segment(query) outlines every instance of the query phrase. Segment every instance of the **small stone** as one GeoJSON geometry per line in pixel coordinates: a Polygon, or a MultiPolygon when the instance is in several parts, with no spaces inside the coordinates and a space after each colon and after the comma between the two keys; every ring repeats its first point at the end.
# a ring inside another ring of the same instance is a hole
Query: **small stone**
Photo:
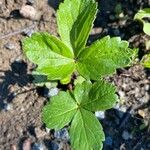
{"type": "Polygon", "coordinates": [[[32,5],[35,3],[35,0],[27,0],[27,4],[32,5]]]}
{"type": "Polygon", "coordinates": [[[59,90],[58,88],[51,88],[48,93],[48,97],[52,97],[58,94],[59,90]]]}
{"type": "Polygon", "coordinates": [[[54,136],[55,138],[60,139],[67,141],[69,140],[69,137],[68,130],[65,128],[62,129],[57,131],[55,131],[54,136]]]}
{"type": "Polygon", "coordinates": [[[51,146],[50,149],[53,150],[59,150],[59,144],[55,142],[51,142],[51,146]]]}
{"type": "Polygon", "coordinates": [[[24,31],[23,33],[29,37],[31,37],[31,36],[35,31],[33,29],[29,28],[25,30],[24,31]]]}
{"type": "Polygon", "coordinates": [[[112,146],[113,142],[112,138],[109,136],[107,138],[106,136],[105,144],[111,146],[112,146]]]}
{"type": "Polygon", "coordinates": [[[20,12],[20,13],[23,17],[31,19],[35,19],[36,17],[37,12],[34,7],[33,7],[29,5],[25,5],[21,7],[20,12]]]}
{"type": "Polygon", "coordinates": [[[35,133],[37,138],[41,138],[45,136],[47,133],[39,128],[38,126],[36,129],[35,127],[35,133]]]}
{"type": "Polygon", "coordinates": [[[118,93],[121,98],[124,98],[125,96],[125,92],[124,92],[121,90],[119,90],[118,93]]]}
{"type": "Polygon", "coordinates": [[[97,111],[96,110],[95,115],[98,119],[104,119],[105,117],[105,112],[103,111],[97,111]]]}
{"type": "Polygon", "coordinates": [[[45,150],[44,145],[41,143],[35,143],[32,148],[32,150],[45,150]]]}
{"type": "Polygon", "coordinates": [[[11,50],[15,49],[15,45],[12,43],[7,43],[4,45],[6,49],[11,50]]]}
{"type": "Polygon", "coordinates": [[[126,140],[132,139],[132,135],[127,131],[125,130],[124,132],[123,130],[122,137],[125,141],[126,140]]]}
{"type": "Polygon", "coordinates": [[[4,110],[9,111],[13,109],[13,105],[9,103],[5,103],[4,106],[4,110]]]}
{"type": "Polygon", "coordinates": [[[48,128],[46,128],[46,132],[49,133],[50,133],[50,129],[48,128]]]}
{"type": "Polygon", "coordinates": [[[147,117],[146,116],[145,112],[142,110],[138,110],[138,114],[143,118],[147,117]]]}

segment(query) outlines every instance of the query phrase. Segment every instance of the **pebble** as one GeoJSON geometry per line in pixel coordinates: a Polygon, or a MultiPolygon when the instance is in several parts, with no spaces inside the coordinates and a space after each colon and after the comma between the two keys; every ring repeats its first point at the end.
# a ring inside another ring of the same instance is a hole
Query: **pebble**
{"type": "Polygon", "coordinates": [[[37,12],[34,7],[33,7],[29,5],[26,5],[22,6],[20,10],[20,14],[24,17],[30,19],[35,19],[36,17],[37,12]]]}
{"type": "Polygon", "coordinates": [[[54,132],[54,137],[58,139],[63,139],[61,140],[69,141],[70,137],[69,139],[69,134],[67,129],[65,128],[62,129],[54,132]]]}
{"type": "Polygon", "coordinates": [[[111,146],[112,146],[113,142],[112,138],[109,136],[107,138],[106,136],[105,144],[111,146]]]}
{"type": "Polygon", "coordinates": [[[34,32],[35,32],[34,29],[29,28],[25,30],[24,31],[23,33],[29,37],[31,37],[34,32]]]}
{"type": "Polygon", "coordinates": [[[51,142],[51,148],[49,149],[54,150],[59,150],[59,144],[55,142],[51,142]]]}
{"type": "Polygon", "coordinates": [[[58,94],[59,90],[59,89],[55,87],[56,88],[51,88],[48,93],[48,97],[52,97],[58,94]]]}
{"type": "Polygon", "coordinates": [[[12,43],[6,43],[4,46],[6,49],[11,50],[15,49],[15,45],[12,43]]]}
{"type": "Polygon", "coordinates": [[[142,110],[138,110],[138,114],[143,118],[145,118],[146,117],[146,113],[142,110]]]}
{"type": "Polygon", "coordinates": [[[38,126],[36,129],[35,127],[35,133],[37,138],[41,138],[45,136],[47,133],[39,128],[38,126]]]}
{"type": "Polygon", "coordinates": [[[125,130],[124,132],[123,130],[122,137],[125,141],[126,140],[132,139],[132,135],[127,131],[125,130]]]}
{"type": "Polygon", "coordinates": [[[35,3],[35,0],[27,0],[27,4],[32,5],[35,3]]]}
{"type": "Polygon", "coordinates": [[[9,103],[5,103],[4,105],[4,109],[5,111],[9,111],[13,109],[13,105],[9,103]]]}
{"type": "Polygon", "coordinates": [[[97,111],[96,110],[95,115],[98,119],[104,119],[105,117],[105,112],[103,111],[97,111]]]}
{"type": "Polygon", "coordinates": [[[32,148],[32,150],[45,150],[44,145],[41,143],[35,143],[32,148]]]}

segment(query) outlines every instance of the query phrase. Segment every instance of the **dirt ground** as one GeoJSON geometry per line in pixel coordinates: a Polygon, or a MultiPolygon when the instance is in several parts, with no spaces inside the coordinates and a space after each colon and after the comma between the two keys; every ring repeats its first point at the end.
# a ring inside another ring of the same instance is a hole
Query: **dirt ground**
{"type": "MultiPolygon", "coordinates": [[[[56,11],[60,0],[42,0],[0,0],[0,111],[0,150],[15,150],[16,147],[19,150],[27,150],[28,144],[31,145],[31,150],[67,150],[71,149],[70,146],[69,138],[66,131],[60,131],[57,135],[55,131],[49,131],[43,124],[41,120],[41,110],[43,106],[48,100],[44,93],[45,93],[45,88],[39,88],[32,83],[33,78],[31,72],[34,67],[25,57],[23,54],[21,44],[21,40],[29,35],[33,32],[40,31],[46,31],[57,36],[56,11]],[[28,4],[35,8],[37,16],[29,19],[24,17],[20,14],[20,9],[24,4],[28,4]]],[[[120,100],[113,109],[106,111],[104,117],[98,116],[104,128],[106,135],[106,139],[103,150],[150,150],[150,70],[143,68],[137,61],[130,67],[123,69],[119,69],[115,75],[106,79],[114,83],[117,87],[120,100]]],[[[124,0],[123,2],[118,0],[99,0],[99,12],[89,39],[89,44],[93,41],[106,35],[117,36],[121,36],[121,38],[129,41],[131,47],[139,47],[139,61],[145,53],[149,53],[145,46],[145,41],[150,39],[142,31],[142,26],[137,22],[133,21],[134,14],[141,8],[150,7],[150,1],[146,0],[124,0]],[[116,8],[121,6],[121,13],[116,8]],[[119,17],[120,13],[123,17],[119,17]]]]}

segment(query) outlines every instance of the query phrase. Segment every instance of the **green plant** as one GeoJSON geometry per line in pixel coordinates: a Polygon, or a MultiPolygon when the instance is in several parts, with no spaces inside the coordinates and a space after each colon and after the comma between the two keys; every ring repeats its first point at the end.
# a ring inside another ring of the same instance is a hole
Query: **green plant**
{"type": "MultiPolygon", "coordinates": [[[[150,8],[145,8],[141,10],[140,10],[135,14],[134,19],[135,20],[140,20],[138,21],[142,22],[143,26],[143,29],[144,33],[148,35],[149,37],[150,35],[150,23],[145,21],[144,19],[146,18],[150,18],[150,8]]],[[[145,54],[147,55],[144,55],[141,61],[141,63],[144,67],[149,68],[150,68],[150,54],[145,54]]],[[[146,49],[149,49],[150,47],[150,40],[146,41],[146,49]]]]}
{"type": "Polygon", "coordinates": [[[138,11],[134,17],[134,20],[138,20],[143,23],[143,30],[145,33],[146,34],[150,36],[150,23],[147,22],[143,19],[146,18],[150,18],[150,8],[145,8],[143,9],[138,11]]]}
{"type": "Polygon", "coordinates": [[[57,130],[62,128],[71,122],[70,132],[71,144],[74,149],[81,150],[98,150],[102,149],[102,143],[104,140],[104,134],[101,125],[94,115],[93,112],[100,110],[105,110],[113,107],[117,99],[114,86],[101,79],[105,76],[111,75],[119,68],[127,66],[131,63],[133,57],[136,51],[128,48],[128,41],[121,41],[120,37],[115,37],[111,38],[107,36],[95,42],[90,46],[86,46],[87,41],[97,12],[97,3],[93,0],[65,0],[64,3],[61,3],[57,12],[57,19],[58,29],[61,40],[47,33],[34,33],[31,38],[28,38],[23,41],[23,48],[26,55],[29,59],[31,61],[37,65],[36,74],[47,76],[48,80],[60,80],[64,84],[69,83],[74,72],[78,72],[82,77],[77,79],[79,83],[74,82],[76,85],[73,91],[61,92],[56,96],[52,97],[49,103],[43,108],[42,115],[43,121],[48,128],[57,130]],[[90,80],[93,80],[93,85],[90,80]]]}

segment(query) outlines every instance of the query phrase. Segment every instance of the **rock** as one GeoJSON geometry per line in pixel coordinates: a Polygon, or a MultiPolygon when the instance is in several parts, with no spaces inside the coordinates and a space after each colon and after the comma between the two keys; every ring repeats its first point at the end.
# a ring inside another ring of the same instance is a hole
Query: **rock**
{"type": "Polygon", "coordinates": [[[143,118],[145,118],[146,117],[146,113],[142,110],[138,110],[138,114],[143,118]]]}
{"type": "Polygon", "coordinates": [[[12,43],[6,43],[4,46],[6,49],[11,50],[15,49],[15,45],[12,43]]]}
{"type": "Polygon", "coordinates": [[[124,130],[122,134],[122,138],[125,140],[133,139],[132,138],[132,136],[128,131],[124,130]]]}
{"type": "Polygon", "coordinates": [[[65,128],[62,129],[57,131],[55,131],[54,136],[55,138],[67,141],[69,140],[69,137],[68,130],[65,128]]]}
{"type": "Polygon", "coordinates": [[[38,126],[36,129],[35,127],[35,133],[37,138],[39,138],[44,137],[47,133],[39,128],[38,126]]]}
{"type": "Polygon", "coordinates": [[[103,111],[97,111],[96,110],[95,115],[98,119],[104,119],[105,117],[105,112],[103,111]]]}
{"type": "Polygon", "coordinates": [[[9,111],[13,109],[13,105],[9,103],[5,103],[4,105],[4,109],[5,111],[9,111]]]}
{"type": "Polygon", "coordinates": [[[107,145],[112,146],[113,142],[112,138],[109,136],[107,138],[106,136],[105,143],[107,145]]]}
{"type": "Polygon", "coordinates": [[[51,142],[51,146],[50,149],[53,150],[59,150],[59,144],[56,142],[51,142]]]}
{"type": "Polygon", "coordinates": [[[32,148],[32,150],[45,150],[45,146],[41,143],[35,143],[32,148]]]}
{"type": "Polygon", "coordinates": [[[34,7],[33,7],[29,5],[26,5],[22,6],[20,10],[20,14],[25,18],[32,19],[36,19],[36,16],[37,12],[34,7]]]}
{"type": "Polygon", "coordinates": [[[35,0],[27,0],[27,4],[32,5],[35,3],[35,0]]]}
{"type": "Polygon", "coordinates": [[[23,33],[29,37],[31,37],[31,35],[35,32],[34,29],[29,28],[25,30],[24,31],[23,33]]]}
{"type": "Polygon", "coordinates": [[[52,97],[58,94],[59,90],[59,89],[55,87],[56,88],[51,88],[48,93],[48,97],[52,97]]]}

